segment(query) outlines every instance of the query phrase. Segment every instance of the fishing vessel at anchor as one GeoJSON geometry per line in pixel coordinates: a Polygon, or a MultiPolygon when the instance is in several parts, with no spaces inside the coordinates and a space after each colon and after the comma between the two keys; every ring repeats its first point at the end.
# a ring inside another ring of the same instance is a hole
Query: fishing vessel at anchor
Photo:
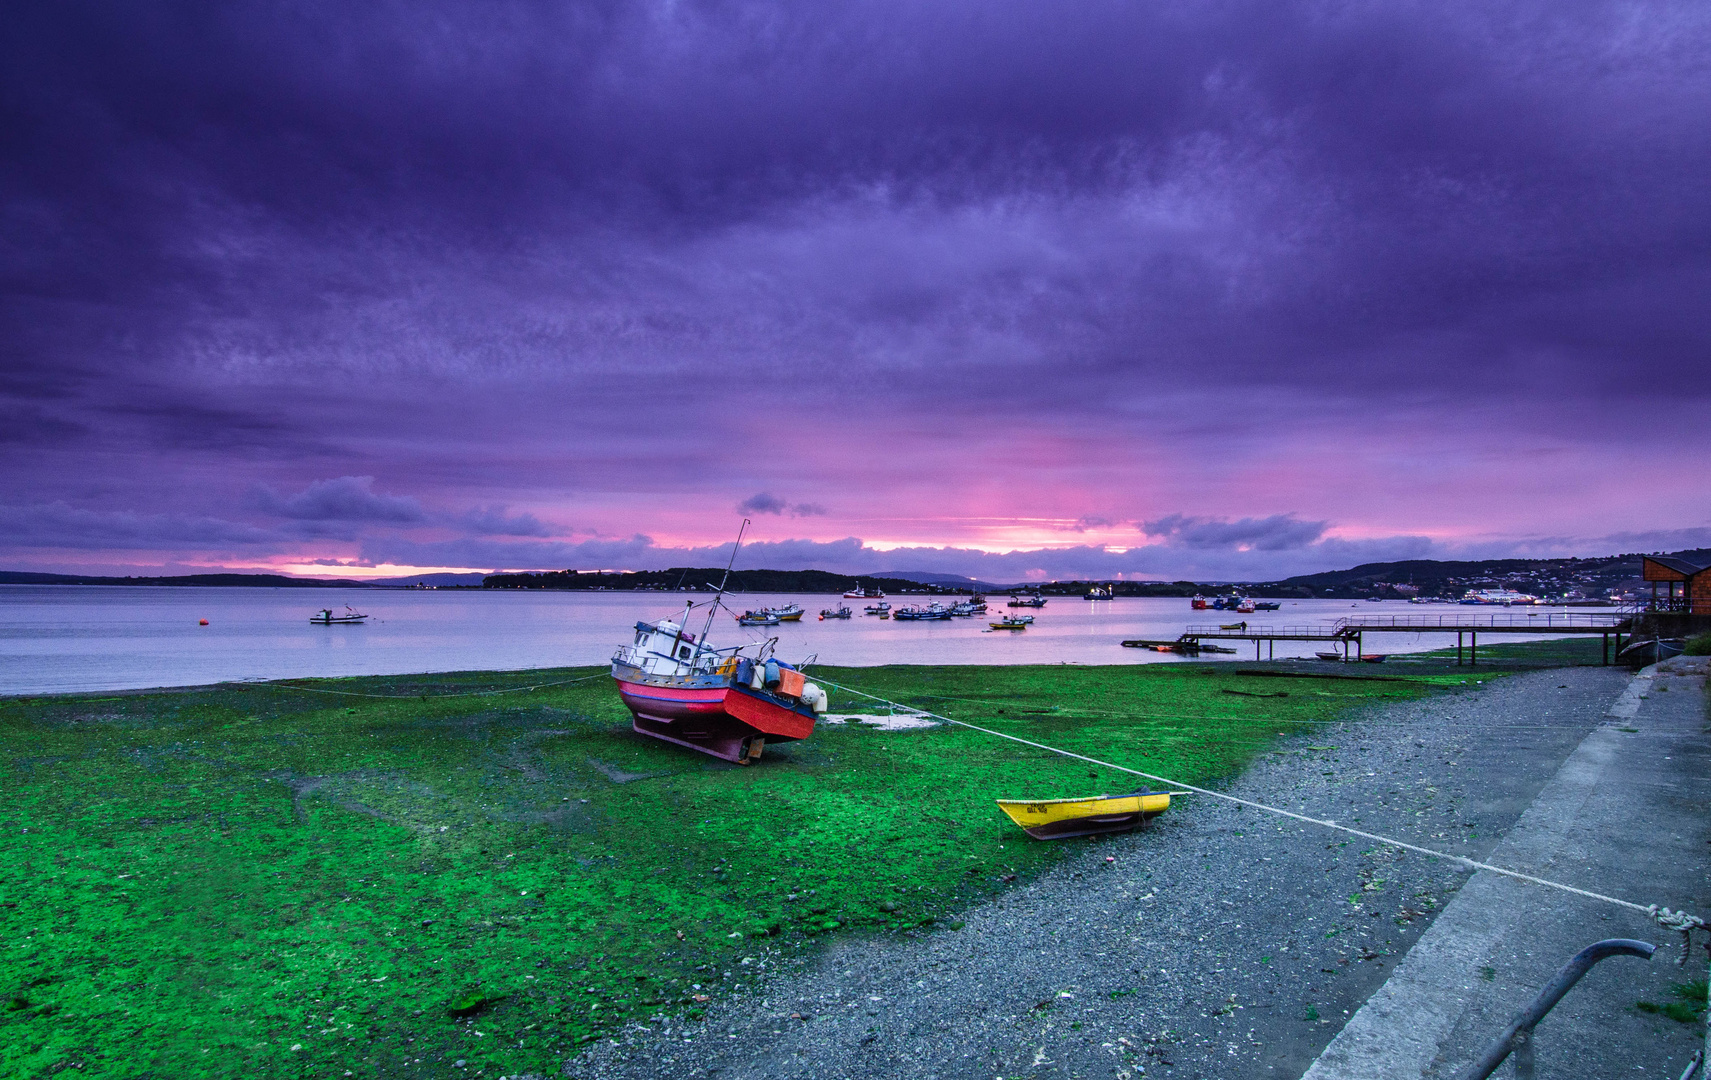
{"type": "Polygon", "coordinates": [[[772,654],[778,638],[716,649],[706,641],[717,610],[722,604],[723,581],[718,594],[702,606],[689,601],[679,617],[636,623],[634,641],[619,648],[612,658],[611,675],[638,733],[745,766],[759,759],[766,745],[808,738],[828,704],[828,695],[797,668],[772,654]],[[686,628],[697,606],[707,607],[705,624],[699,637],[686,628]]]}

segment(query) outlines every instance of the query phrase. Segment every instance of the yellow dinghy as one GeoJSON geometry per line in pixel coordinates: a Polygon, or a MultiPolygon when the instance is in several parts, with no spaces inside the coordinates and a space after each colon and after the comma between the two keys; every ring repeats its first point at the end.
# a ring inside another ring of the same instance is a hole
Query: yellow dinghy
{"type": "Polygon", "coordinates": [[[1144,791],[1125,795],[1103,795],[1081,798],[1046,800],[998,800],[998,806],[1031,837],[1044,840],[1128,830],[1142,824],[1150,817],[1168,809],[1172,793],[1144,791]]]}

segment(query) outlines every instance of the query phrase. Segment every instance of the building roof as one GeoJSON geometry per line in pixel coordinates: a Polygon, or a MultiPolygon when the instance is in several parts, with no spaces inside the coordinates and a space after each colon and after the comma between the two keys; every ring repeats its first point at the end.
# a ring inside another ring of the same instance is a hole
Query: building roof
{"type": "Polygon", "coordinates": [[[1670,556],[1649,556],[1643,556],[1643,561],[1657,564],[1684,576],[1690,578],[1709,568],[1697,565],[1686,560],[1670,556]]]}

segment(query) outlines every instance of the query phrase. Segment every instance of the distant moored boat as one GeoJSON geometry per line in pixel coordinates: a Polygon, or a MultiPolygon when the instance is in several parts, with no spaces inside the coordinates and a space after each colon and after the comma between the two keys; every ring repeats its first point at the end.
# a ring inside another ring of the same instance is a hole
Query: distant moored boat
{"type": "Polygon", "coordinates": [[[361,624],[369,617],[367,614],[359,613],[347,605],[343,614],[336,614],[330,609],[322,609],[310,617],[309,622],[322,625],[350,625],[361,624]]]}

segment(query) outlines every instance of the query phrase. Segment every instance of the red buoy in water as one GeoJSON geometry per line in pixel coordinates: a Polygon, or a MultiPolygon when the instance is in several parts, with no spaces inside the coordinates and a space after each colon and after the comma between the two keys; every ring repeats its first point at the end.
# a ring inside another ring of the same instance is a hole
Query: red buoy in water
{"type": "Polygon", "coordinates": [[[199,625],[204,626],[209,625],[209,620],[205,619],[199,619],[199,625]]]}

